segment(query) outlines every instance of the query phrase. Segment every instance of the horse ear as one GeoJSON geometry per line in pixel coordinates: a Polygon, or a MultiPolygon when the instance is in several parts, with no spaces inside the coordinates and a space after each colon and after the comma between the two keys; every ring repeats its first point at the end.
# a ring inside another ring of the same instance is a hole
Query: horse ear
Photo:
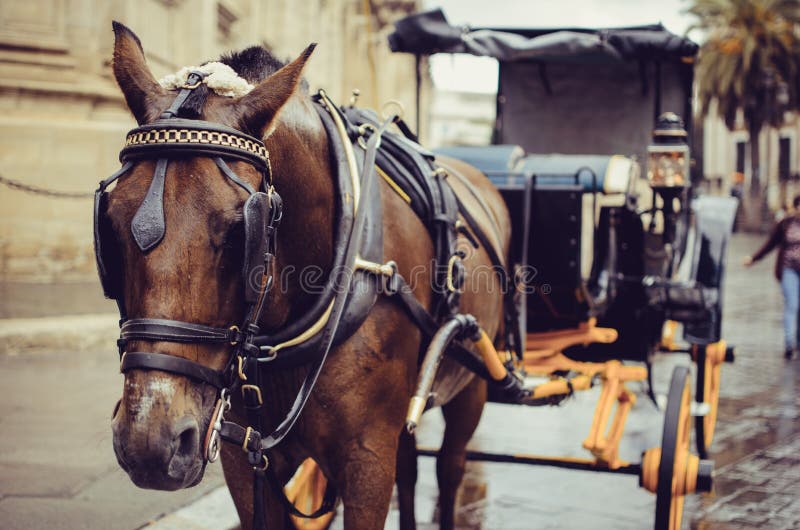
{"type": "Polygon", "coordinates": [[[242,123],[243,129],[263,137],[270,128],[283,105],[289,100],[299,84],[304,66],[316,47],[316,43],[312,43],[293,61],[280,69],[261,82],[249,93],[237,99],[233,104],[241,109],[242,123]]]}
{"type": "Polygon", "coordinates": [[[115,37],[113,57],[113,72],[117,82],[125,97],[128,106],[139,124],[143,124],[153,120],[157,117],[164,99],[167,95],[166,91],[157,82],[146,63],[144,53],[139,38],[128,28],[115,20],[112,24],[115,37]]]}

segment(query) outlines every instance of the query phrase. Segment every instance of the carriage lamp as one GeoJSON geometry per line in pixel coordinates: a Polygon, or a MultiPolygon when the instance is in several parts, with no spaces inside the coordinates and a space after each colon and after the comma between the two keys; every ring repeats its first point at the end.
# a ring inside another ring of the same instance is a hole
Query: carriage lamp
{"type": "Polygon", "coordinates": [[[647,177],[651,187],[656,190],[681,189],[689,186],[690,182],[689,171],[689,147],[687,143],[687,134],[682,120],[676,113],[668,112],[663,114],[658,118],[653,135],[653,142],[648,147],[647,177]]]}

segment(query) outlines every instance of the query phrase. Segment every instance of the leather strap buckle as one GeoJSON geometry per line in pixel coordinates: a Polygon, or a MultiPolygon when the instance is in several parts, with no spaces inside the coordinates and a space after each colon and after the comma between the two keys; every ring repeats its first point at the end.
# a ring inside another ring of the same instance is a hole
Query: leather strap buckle
{"type": "Polygon", "coordinates": [[[258,404],[257,406],[263,405],[262,393],[260,387],[255,385],[250,384],[246,384],[241,386],[241,391],[243,399],[247,402],[247,391],[254,393],[258,404]]]}
{"type": "Polygon", "coordinates": [[[237,345],[239,342],[240,329],[237,325],[233,325],[228,328],[231,333],[232,340],[229,341],[229,344],[233,346],[237,345]]]}
{"type": "Polygon", "coordinates": [[[462,257],[459,252],[455,252],[450,258],[448,262],[446,281],[446,287],[449,292],[454,293],[461,293],[464,281],[464,268],[461,262],[462,257]]]}
{"type": "Polygon", "coordinates": [[[247,453],[251,453],[260,449],[258,446],[255,450],[250,448],[251,443],[255,443],[256,445],[260,445],[261,440],[261,436],[259,432],[254,429],[250,426],[248,426],[245,431],[241,447],[243,451],[247,453]]]}
{"type": "Polygon", "coordinates": [[[198,70],[195,70],[190,72],[185,83],[181,87],[181,89],[192,90],[196,89],[203,83],[205,78],[207,74],[198,70]],[[190,80],[192,77],[197,78],[195,82],[190,84],[190,80]]]}
{"type": "Polygon", "coordinates": [[[261,457],[260,464],[253,465],[253,467],[254,471],[259,472],[264,472],[268,469],[269,465],[269,461],[267,457],[267,456],[262,454],[261,457]]]}
{"type": "Polygon", "coordinates": [[[237,356],[237,369],[238,377],[243,381],[247,381],[248,378],[244,372],[244,358],[241,356],[237,356]]]}

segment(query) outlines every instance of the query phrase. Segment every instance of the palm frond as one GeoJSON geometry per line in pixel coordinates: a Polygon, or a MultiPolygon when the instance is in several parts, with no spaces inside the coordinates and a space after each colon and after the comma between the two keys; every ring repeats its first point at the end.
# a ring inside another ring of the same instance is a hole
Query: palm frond
{"type": "Polygon", "coordinates": [[[734,128],[737,115],[742,112],[749,130],[758,130],[765,122],[774,124],[783,119],[784,110],[800,110],[800,13],[800,0],[694,0],[686,11],[697,18],[691,27],[704,30],[707,37],[700,50],[696,66],[696,75],[702,115],[707,115],[715,103],[717,112],[730,128],[734,128]]]}

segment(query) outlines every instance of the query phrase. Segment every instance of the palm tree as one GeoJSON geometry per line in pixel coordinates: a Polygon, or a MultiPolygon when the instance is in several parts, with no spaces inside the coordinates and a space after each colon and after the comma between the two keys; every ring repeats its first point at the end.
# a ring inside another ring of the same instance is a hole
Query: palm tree
{"type": "Polygon", "coordinates": [[[715,103],[717,115],[723,118],[728,129],[733,131],[740,111],[748,131],[751,154],[751,172],[750,190],[752,195],[760,195],[763,191],[760,174],[759,132],[766,126],[779,127],[784,121],[784,112],[800,109],[800,0],[694,0],[688,11],[699,19],[692,27],[704,30],[707,39],[701,48],[696,67],[697,83],[702,115],[707,116],[715,103]]]}

